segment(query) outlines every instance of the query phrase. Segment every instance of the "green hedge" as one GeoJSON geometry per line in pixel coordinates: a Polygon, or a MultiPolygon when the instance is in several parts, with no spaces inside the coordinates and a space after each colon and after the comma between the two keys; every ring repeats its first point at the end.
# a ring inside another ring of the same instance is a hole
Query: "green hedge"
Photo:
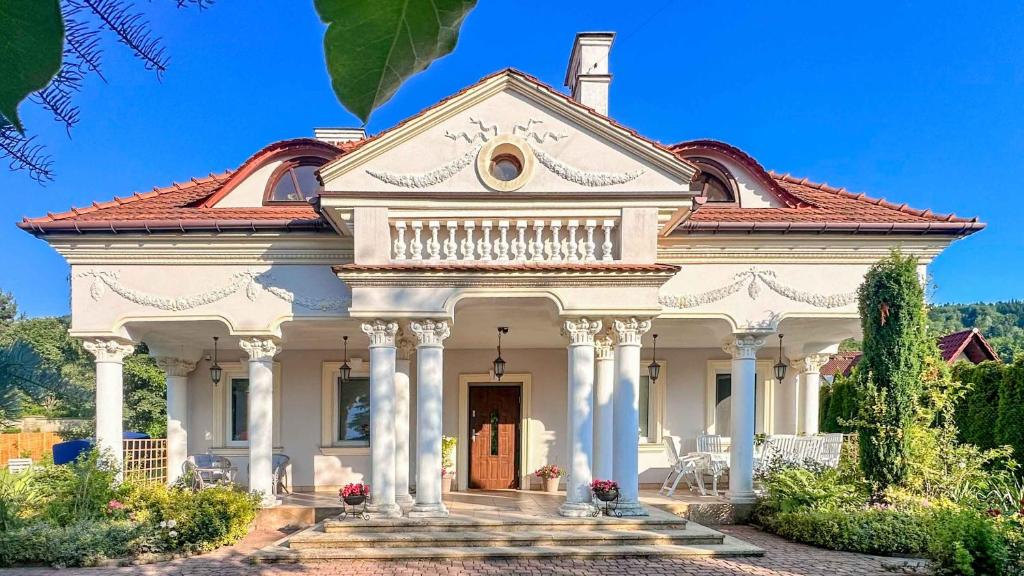
{"type": "Polygon", "coordinates": [[[854,427],[848,424],[856,417],[857,410],[856,387],[855,376],[846,377],[838,373],[832,384],[823,395],[820,413],[820,428],[822,432],[835,433],[850,433],[855,431],[854,427]]]}
{"type": "Polygon", "coordinates": [[[955,416],[961,439],[985,449],[1006,445],[1012,446],[1017,462],[1024,460],[1024,409],[1024,362],[1007,365],[994,362],[986,362],[976,366],[966,363],[960,363],[954,367],[954,379],[970,385],[970,389],[961,399],[956,408],[955,416]]]}

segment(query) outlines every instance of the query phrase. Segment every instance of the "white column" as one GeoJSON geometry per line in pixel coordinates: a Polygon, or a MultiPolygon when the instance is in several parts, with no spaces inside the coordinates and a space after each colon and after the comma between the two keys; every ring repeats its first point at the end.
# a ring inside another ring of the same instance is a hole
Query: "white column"
{"type": "Polygon", "coordinates": [[[395,478],[395,387],[397,321],[377,320],[361,324],[362,331],[370,338],[370,434],[371,468],[371,501],[370,510],[383,517],[400,517],[402,512],[396,501],[395,478]]]}
{"type": "Polygon", "coordinates": [[[820,370],[828,361],[829,357],[825,354],[815,354],[805,357],[801,363],[802,381],[800,391],[800,433],[811,435],[819,433],[820,391],[820,370]]]}
{"type": "Polygon", "coordinates": [[[97,448],[112,457],[119,468],[123,466],[123,359],[134,352],[134,345],[117,339],[92,339],[83,341],[83,347],[94,356],[96,368],[96,398],[95,405],[96,427],[95,437],[97,448]]]}
{"type": "Polygon", "coordinates": [[[274,339],[267,337],[242,338],[240,347],[249,355],[248,372],[249,385],[248,392],[248,411],[247,426],[249,449],[249,472],[248,485],[250,491],[262,494],[262,506],[271,507],[280,503],[276,498],[273,474],[273,390],[274,382],[273,357],[280,352],[280,346],[274,339]]]}
{"type": "Polygon", "coordinates": [[[395,436],[395,484],[396,502],[401,507],[405,508],[411,506],[414,502],[409,490],[409,479],[410,461],[409,452],[410,430],[410,362],[412,353],[415,348],[414,340],[402,334],[396,342],[395,403],[394,432],[395,436]]]}
{"type": "Polygon", "coordinates": [[[774,413],[774,426],[772,432],[776,434],[796,434],[798,430],[798,396],[800,372],[796,362],[790,362],[786,377],[782,382],[773,379],[774,391],[773,395],[774,413]]]}
{"type": "Polygon", "coordinates": [[[417,339],[417,392],[416,396],[417,406],[416,416],[417,428],[416,503],[408,516],[424,518],[448,516],[448,511],[442,500],[441,489],[441,458],[443,390],[443,341],[451,334],[448,321],[425,320],[411,322],[410,328],[417,339]]]}
{"type": "Polygon", "coordinates": [[[188,420],[188,405],[187,390],[188,374],[196,368],[196,361],[179,358],[161,356],[154,359],[156,363],[164,372],[166,385],[167,430],[166,437],[167,463],[167,484],[175,483],[182,472],[184,463],[187,458],[188,444],[187,432],[188,420]]]}
{"type": "Polygon", "coordinates": [[[615,337],[615,378],[613,395],[614,415],[613,466],[614,478],[620,486],[619,510],[626,516],[645,516],[648,512],[639,504],[638,460],[639,438],[639,389],[641,336],[651,328],[651,320],[628,319],[614,319],[613,326],[615,337]]]}
{"type": "Polygon", "coordinates": [[[614,384],[614,351],[613,340],[610,330],[595,338],[595,368],[593,442],[593,464],[592,475],[594,479],[608,480],[613,478],[613,443],[614,415],[612,399],[614,384]]]}
{"type": "Polygon", "coordinates": [[[565,320],[563,326],[563,334],[569,338],[568,353],[568,399],[567,422],[569,458],[566,499],[559,511],[562,516],[575,517],[590,516],[593,510],[590,482],[592,478],[593,438],[594,335],[601,329],[602,322],[582,318],[565,320]]]}
{"type": "Polygon", "coordinates": [[[756,352],[766,342],[763,335],[740,334],[722,348],[732,355],[731,376],[731,410],[729,490],[728,497],[733,503],[751,503],[756,499],[753,490],[753,463],[756,407],[755,400],[756,352]]]}

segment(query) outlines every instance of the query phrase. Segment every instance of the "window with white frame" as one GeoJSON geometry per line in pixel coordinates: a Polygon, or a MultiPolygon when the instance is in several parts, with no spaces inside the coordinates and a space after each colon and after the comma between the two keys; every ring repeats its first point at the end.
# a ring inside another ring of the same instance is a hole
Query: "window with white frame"
{"type": "Polygon", "coordinates": [[[248,441],[248,404],[249,378],[234,377],[229,380],[229,408],[227,416],[228,420],[228,441],[234,443],[248,441]]]}
{"type": "Polygon", "coordinates": [[[368,365],[358,358],[350,358],[351,375],[348,380],[342,381],[340,369],[341,362],[324,362],[322,372],[322,393],[321,402],[322,410],[321,449],[333,448],[337,450],[365,450],[369,444],[370,409],[369,394],[369,378],[368,365]]]}
{"type": "Polygon", "coordinates": [[[639,382],[639,396],[638,400],[639,414],[639,439],[641,444],[653,444],[662,442],[662,434],[663,408],[665,400],[665,383],[668,377],[664,362],[657,362],[661,368],[658,380],[652,384],[648,372],[646,362],[642,365],[639,382]]]}
{"type": "MultiPolygon", "coordinates": [[[[706,397],[706,433],[731,437],[732,380],[731,360],[709,361],[706,397]]],[[[765,433],[771,430],[772,421],[771,402],[772,384],[768,375],[772,374],[771,361],[758,361],[756,365],[755,382],[755,433],[765,433]]]]}
{"type": "MultiPolygon", "coordinates": [[[[214,400],[214,448],[243,448],[248,446],[249,405],[249,395],[250,385],[247,362],[222,364],[223,378],[220,384],[215,387],[214,400]]],[[[272,410],[273,428],[273,441],[275,446],[279,446],[280,432],[280,400],[281,376],[280,365],[275,362],[273,366],[273,406],[272,410]]]]}

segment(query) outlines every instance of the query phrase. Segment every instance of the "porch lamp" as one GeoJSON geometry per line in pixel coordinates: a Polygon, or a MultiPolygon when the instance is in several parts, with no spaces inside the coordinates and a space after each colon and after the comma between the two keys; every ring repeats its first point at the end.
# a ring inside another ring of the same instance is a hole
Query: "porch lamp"
{"type": "Polygon", "coordinates": [[[509,327],[497,327],[498,339],[497,349],[498,355],[493,362],[493,372],[496,379],[500,381],[505,372],[506,361],[501,357],[501,338],[503,334],[507,334],[509,331],[509,327]]]}
{"type": "Polygon", "coordinates": [[[213,383],[216,387],[218,385],[222,377],[222,369],[218,362],[218,343],[219,337],[215,336],[213,337],[214,345],[214,350],[213,363],[210,367],[210,376],[213,383]]]}
{"type": "Polygon", "coordinates": [[[652,383],[656,382],[660,374],[660,366],[657,362],[656,357],[656,343],[658,334],[653,334],[653,345],[652,362],[648,366],[649,377],[652,383]]]}
{"type": "Polygon", "coordinates": [[[782,340],[784,336],[781,332],[778,336],[779,338],[779,360],[773,367],[776,380],[781,384],[785,378],[787,370],[787,365],[784,363],[782,355],[782,340]]]}
{"type": "Polygon", "coordinates": [[[344,359],[343,363],[340,368],[341,378],[342,382],[344,383],[349,381],[351,376],[351,368],[348,363],[347,350],[347,345],[348,335],[343,336],[344,350],[344,359]]]}

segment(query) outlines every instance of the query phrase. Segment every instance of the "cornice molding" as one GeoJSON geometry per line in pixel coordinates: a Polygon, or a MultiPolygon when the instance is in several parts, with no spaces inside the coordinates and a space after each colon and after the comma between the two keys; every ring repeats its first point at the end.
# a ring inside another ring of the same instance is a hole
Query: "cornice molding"
{"type": "Polygon", "coordinates": [[[847,306],[857,301],[857,292],[829,294],[820,294],[802,291],[782,283],[778,280],[774,271],[752,267],[747,270],[734,275],[731,283],[715,289],[695,294],[673,295],[664,295],[659,297],[659,302],[669,308],[692,308],[717,302],[746,288],[746,293],[751,300],[757,300],[762,292],[762,284],[774,292],[790,300],[803,303],[820,308],[837,308],[847,306]]]}
{"type": "Polygon", "coordinates": [[[158,265],[207,264],[262,265],[277,263],[302,264],[334,264],[353,260],[352,239],[339,237],[332,232],[300,236],[296,233],[278,234],[241,234],[223,233],[214,235],[194,233],[184,234],[149,234],[143,235],[121,234],[77,236],[48,236],[43,238],[72,265],[154,264],[158,265]]]}
{"type": "Polygon", "coordinates": [[[445,287],[449,288],[470,287],[529,288],[552,287],[588,287],[601,286],[660,287],[673,276],[673,272],[638,273],[634,272],[552,272],[542,273],[525,271],[521,272],[496,270],[483,272],[461,273],[450,270],[440,269],[435,272],[423,272],[417,273],[389,271],[362,272],[348,271],[338,271],[338,277],[351,287],[445,287]]]}

